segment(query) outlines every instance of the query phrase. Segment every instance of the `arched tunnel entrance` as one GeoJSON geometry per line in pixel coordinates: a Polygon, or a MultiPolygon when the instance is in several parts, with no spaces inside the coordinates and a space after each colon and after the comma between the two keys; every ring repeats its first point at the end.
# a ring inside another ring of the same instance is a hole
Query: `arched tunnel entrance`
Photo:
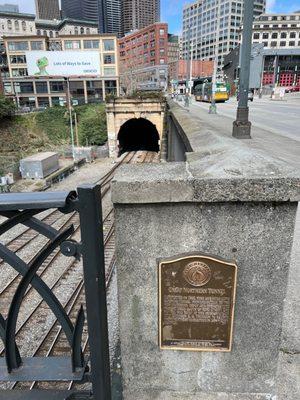
{"type": "Polygon", "coordinates": [[[147,119],[141,118],[134,118],[125,122],[121,127],[118,134],[119,150],[119,156],[126,152],[143,150],[148,151],[159,152],[159,143],[160,137],[155,125],[147,119]]]}

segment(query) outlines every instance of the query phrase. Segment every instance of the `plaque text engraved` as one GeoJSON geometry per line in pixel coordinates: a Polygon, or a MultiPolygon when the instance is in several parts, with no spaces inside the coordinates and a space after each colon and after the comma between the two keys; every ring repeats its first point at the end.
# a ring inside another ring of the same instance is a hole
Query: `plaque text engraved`
{"type": "Polygon", "coordinates": [[[160,348],[165,349],[210,351],[231,351],[231,346],[234,310],[237,267],[235,263],[228,262],[220,258],[202,254],[192,254],[164,260],[159,263],[159,334],[160,348]]]}

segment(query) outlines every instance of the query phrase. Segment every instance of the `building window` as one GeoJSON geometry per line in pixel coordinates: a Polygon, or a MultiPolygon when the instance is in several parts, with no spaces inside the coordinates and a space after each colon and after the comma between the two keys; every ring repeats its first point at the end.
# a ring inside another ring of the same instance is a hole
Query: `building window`
{"type": "Polygon", "coordinates": [[[271,43],[271,47],[276,47],[277,46],[277,42],[276,41],[272,41],[271,43]]]}
{"type": "Polygon", "coordinates": [[[164,36],[165,32],[165,30],[164,29],[160,29],[160,36],[164,36]]]}
{"type": "Polygon", "coordinates": [[[289,46],[293,47],[294,45],[295,47],[295,41],[290,41],[289,44],[289,46]]]}
{"type": "Polygon", "coordinates": [[[104,67],[104,76],[114,76],[116,75],[116,71],[114,67],[104,67]]]}
{"type": "Polygon", "coordinates": [[[48,93],[48,87],[47,82],[42,81],[44,82],[42,82],[40,81],[35,83],[36,87],[36,92],[39,93],[48,93]]]}
{"type": "Polygon", "coordinates": [[[265,46],[263,47],[266,47],[268,46],[268,42],[263,42],[261,43],[265,46]]]}
{"type": "Polygon", "coordinates": [[[47,31],[45,29],[43,32],[44,37],[45,36],[47,36],[47,31]]]}
{"type": "Polygon", "coordinates": [[[68,40],[64,42],[64,46],[66,50],[73,49],[80,49],[81,47],[81,42],[79,41],[74,41],[68,40]]]}
{"type": "Polygon", "coordinates": [[[105,92],[108,94],[116,94],[117,90],[117,82],[115,80],[111,80],[109,81],[105,81],[105,92]]]}
{"type": "Polygon", "coordinates": [[[26,31],[26,22],[24,21],[22,21],[22,30],[25,31],[26,31]]]}
{"type": "Polygon", "coordinates": [[[53,36],[53,31],[50,31],[49,34],[50,38],[54,37],[53,36]]]}
{"type": "Polygon", "coordinates": [[[17,77],[28,76],[28,72],[26,68],[19,68],[15,69],[12,69],[12,75],[13,77],[17,77]]]}
{"type": "Polygon", "coordinates": [[[99,40],[85,40],[83,41],[84,49],[99,49],[99,40]]]}
{"type": "Polygon", "coordinates": [[[278,34],[276,31],[274,34],[273,32],[271,38],[273,39],[277,39],[278,38],[278,34]]]}
{"type": "Polygon", "coordinates": [[[80,34],[84,34],[84,28],[82,26],[80,29],[80,34]]]}
{"type": "Polygon", "coordinates": [[[13,94],[13,90],[12,85],[11,83],[4,83],[4,90],[5,94],[10,95],[8,94],[13,94]]]}
{"type": "Polygon", "coordinates": [[[115,49],[115,43],[113,39],[104,39],[103,41],[104,51],[114,51],[115,49]]]}
{"type": "Polygon", "coordinates": [[[34,93],[33,83],[31,82],[20,82],[19,85],[19,89],[20,93],[34,93]]]}
{"type": "Polygon", "coordinates": [[[254,39],[259,39],[260,38],[260,34],[258,33],[254,33],[253,38],[254,39]]]}
{"type": "Polygon", "coordinates": [[[74,28],[75,35],[78,35],[79,32],[77,27],[74,28]]]}
{"type": "Polygon", "coordinates": [[[104,57],[104,64],[115,64],[115,55],[113,54],[105,54],[104,57]]]}
{"type": "Polygon", "coordinates": [[[40,36],[41,34],[41,30],[39,28],[37,31],[37,35],[40,36]]]}
{"type": "Polygon", "coordinates": [[[25,64],[26,62],[26,56],[24,55],[12,55],[14,56],[10,56],[10,62],[13,64],[25,64]]]}
{"type": "Polygon", "coordinates": [[[90,28],[86,28],[86,33],[88,36],[91,32],[90,33],[90,28]]]}
{"type": "Polygon", "coordinates": [[[42,50],[44,49],[43,42],[41,41],[34,41],[32,42],[31,43],[31,50],[42,50]]]}
{"type": "Polygon", "coordinates": [[[263,39],[268,39],[269,38],[269,34],[267,33],[263,33],[263,39]]]}
{"type": "Polygon", "coordinates": [[[50,82],[50,91],[55,93],[56,92],[64,92],[64,82],[60,81],[54,81],[50,82]]]}
{"type": "Polygon", "coordinates": [[[19,42],[8,42],[8,49],[11,51],[24,51],[29,50],[28,42],[26,41],[23,41],[19,42]]]}
{"type": "Polygon", "coordinates": [[[8,30],[12,30],[12,21],[10,20],[8,20],[7,23],[8,30]]]}
{"type": "Polygon", "coordinates": [[[287,33],[283,32],[282,32],[280,36],[282,38],[286,38],[287,37],[287,33]]]}
{"type": "Polygon", "coordinates": [[[165,59],[163,58],[160,59],[160,64],[165,64],[165,59]]]}
{"type": "Polygon", "coordinates": [[[280,43],[280,47],[285,47],[286,46],[286,42],[285,41],[281,41],[280,43]]]}
{"type": "Polygon", "coordinates": [[[17,19],[14,24],[15,24],[15,30],[18,31],[20,30],[19,22],[17,19]]]}
{"type": "Polygon", "coordinates": [[[290,38],[296,38],[296,33],[295,32],[291,32],[290,34],[290,38]]]}

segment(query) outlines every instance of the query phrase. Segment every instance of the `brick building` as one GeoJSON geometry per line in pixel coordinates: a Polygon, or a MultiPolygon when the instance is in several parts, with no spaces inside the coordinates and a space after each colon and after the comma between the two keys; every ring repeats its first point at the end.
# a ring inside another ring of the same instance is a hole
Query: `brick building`
{"type": "MultiPolygon", "coordinates": [[[[203,60],[192,60],[192,79],[202,77],[207,77],[212,76],[213,72],[213,68],[214,62],[207,60],[201,61],[203,60]]],[[[174,80],[181,81],[186,80],[188,75],[188,71],[187,70],[188,66],[188,62],[185,60],[179,60],[176,62],[169,63],[169,77],[170,81],[174,80]]]]}
{"type": "Polygon", "coordinates": [[[145,28],[128,35],[123,38],[119,39],[120,63],[120,79],[121,87],[125,93],[129,93],[135,90],[153,90],[166,89],[168,81],[168,25],[165,23],[155,23],[145,28]]]}

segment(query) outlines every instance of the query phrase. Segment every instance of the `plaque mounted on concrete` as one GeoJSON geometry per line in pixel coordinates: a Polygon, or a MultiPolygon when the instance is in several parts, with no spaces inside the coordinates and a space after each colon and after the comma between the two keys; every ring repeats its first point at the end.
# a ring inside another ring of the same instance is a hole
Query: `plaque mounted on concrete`
{"type": "Polygon", "coordinates": [[[231,351],[236,287],[237,265],[233,262],[229,262],[221,258],[199,253],[194,253],[161,260],[158,267],[159,283],[159,344],[161,349],[195,351],[231,351]]]}

